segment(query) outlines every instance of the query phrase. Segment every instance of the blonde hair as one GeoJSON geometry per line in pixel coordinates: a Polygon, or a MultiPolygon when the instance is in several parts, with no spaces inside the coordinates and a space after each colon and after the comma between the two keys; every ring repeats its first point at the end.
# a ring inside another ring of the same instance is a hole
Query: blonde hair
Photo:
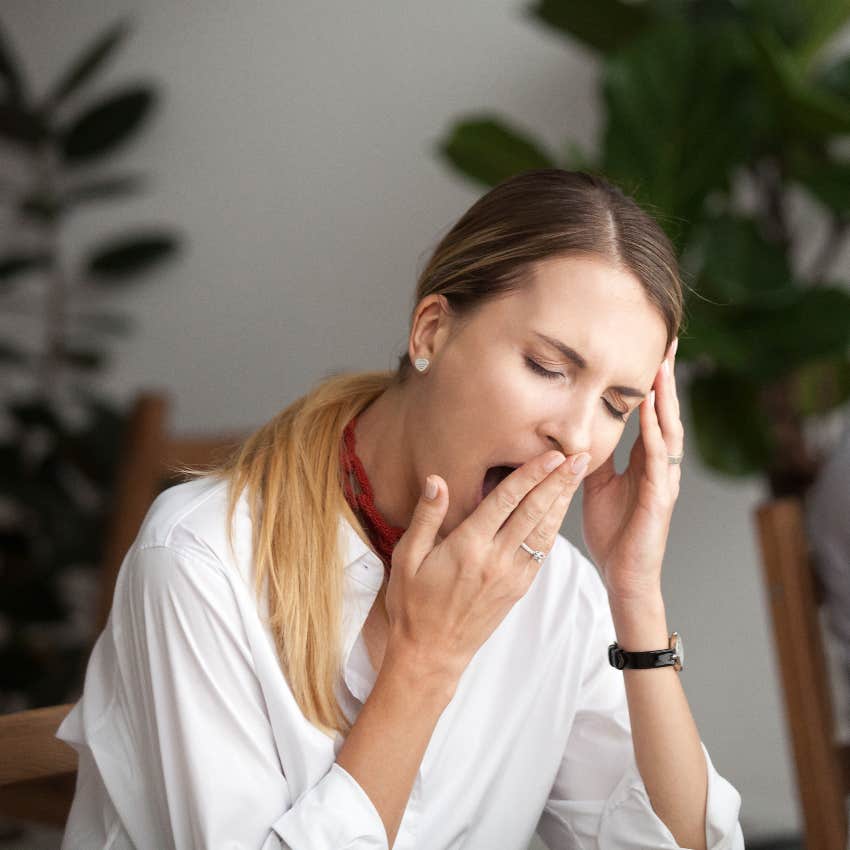
{"type": "MultiPolygon", "coordinates": [[[[351,725],[336,700],[335,689],[341,670],[341,634],[343,574],[338,535],[340,515],[346,518],[368,545],[368,538],[343,495],[340,461],[341,438],[346,424],[391,386],[404,384],[412,374],[408,354],[401,354],[396,370],[334,375],[321,381],[252,434],[222,462],[206,468],[180,467],[176,470],[190,477],[205,475],[228,480],[228,536],[239,496],[246,490],[251,515],[255,590],[267,592],[269,624],[287,683],[306,718],[325,733],[347,735],[351,725]]],[[[535,263],[555,255],[582,254],[600,256],[635,275],[665,320],[669,345],[681,324],[683,309],[682,290],[674,250],[660,226],[629,197],[600,177],[555,169],[542,169],[513,176],[483,195],[440,240],[418,279],[410,322],[421,299],[434,292],[444,296],[458,321],[468,320],[487,301],[519,289],[535,263]]]]}

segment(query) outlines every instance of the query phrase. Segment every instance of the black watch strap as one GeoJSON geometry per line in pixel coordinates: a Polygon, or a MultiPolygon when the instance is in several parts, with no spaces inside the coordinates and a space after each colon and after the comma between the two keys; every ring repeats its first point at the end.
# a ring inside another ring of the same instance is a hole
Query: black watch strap
{"type": "Polygon", "coordinates": [[[610,665],[618,669],[649,669],[675,665],[676,655],[673,649],[636,652],[629,652],[622,649],[615,643],[609,646],[608,656],[610,665]]]}

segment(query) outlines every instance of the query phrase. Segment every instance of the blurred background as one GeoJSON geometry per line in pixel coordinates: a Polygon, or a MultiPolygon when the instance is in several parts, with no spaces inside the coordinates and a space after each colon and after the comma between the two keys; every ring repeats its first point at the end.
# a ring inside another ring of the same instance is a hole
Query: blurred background
{"type": "MultiPolygon", "coordinates": [[[[76,700],[98,611],[104,549],[134,404],[142,392],[166,394],[169,430],[179,433],[248,433],[333,371],[392,369],[406,342],[415,278],[438,239],[487,188],[516,172],[554,165],[602,172],[655,213],[677,246],[689,289],[677,369],[686,439],[683,477],[662,578],[668,622],[683,635],[688,658],[681,678],[701,735],[716,767],[743,795],[740,819],[749,847],[802,847],[803,817],[754,510],[767,500],[803,497],[839,444],[850,419],[850,241],[850,9],[844,1],[660,0],[656,2],[468,0],[464,3],[330,4],[59,0],[5,0],[0,13],[0,467],[0,711],[9,713],[76,700]]],[[[838,646],[822,623],[837,740],[850,741],[846,689],[838,646]]],[[[26,839],[9,831],[11,846],[58,846],[55,832],[26,839]]],[[[577,500],[562,532],[584,551],[577,500]]],[[[638,428],[634,416],[616,453],[622,470],[638,428]]]]}

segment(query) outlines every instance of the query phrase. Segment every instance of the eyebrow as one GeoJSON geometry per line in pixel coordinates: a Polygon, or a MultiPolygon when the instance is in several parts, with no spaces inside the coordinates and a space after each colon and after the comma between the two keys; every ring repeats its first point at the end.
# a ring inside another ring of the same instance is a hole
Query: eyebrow
{"type": "MultiPolygon", "coordinates": [[[[560,352],[563,357],[574,364],[580,369],[586,369],[588,365],[586,360],[574,349],[556,338],[547,335],[536,331],[533,333],[544,342],[560,352]]],[[[644,398],[646,394],[639,390],[632,387],[624,386],[613,386],[609,388],[623,396],[644,398]]]]}

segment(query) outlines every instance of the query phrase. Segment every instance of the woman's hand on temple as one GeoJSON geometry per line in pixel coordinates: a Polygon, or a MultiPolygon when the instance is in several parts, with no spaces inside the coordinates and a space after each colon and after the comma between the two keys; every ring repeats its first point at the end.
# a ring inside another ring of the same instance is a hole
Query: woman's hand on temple
{"type": "Polygon", "coordinates": [[[668,455],[682,454],[684,436],[675,384],[674,368],[677,340],[673,340],[654,381],[655,399],[654,406],[649,395],[640,405],[640,434],[632,447],[627,468],[620,475],[615,472],[613,454],[585,479],[583,494],[583,535],[589,554],[599,569],[608,592],[609,599],[628,600],[657,596],[661,589],[661,570],[672,514],[679,491],[681,467],[668,461],[668,455]]]}

